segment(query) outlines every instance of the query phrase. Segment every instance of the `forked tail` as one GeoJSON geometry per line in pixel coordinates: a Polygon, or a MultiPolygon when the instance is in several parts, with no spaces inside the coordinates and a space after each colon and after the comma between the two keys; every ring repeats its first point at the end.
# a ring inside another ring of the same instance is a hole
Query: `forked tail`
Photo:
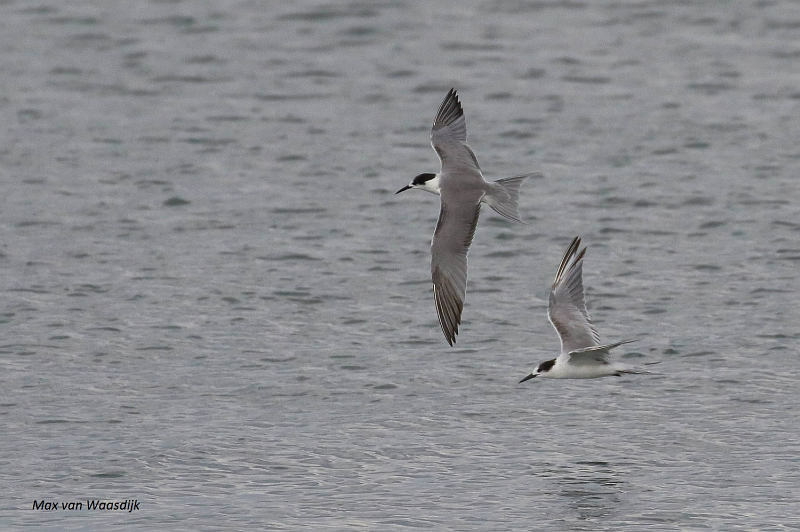
{"type": "MultiPolygon", "coordinates": [[[[616,376],[620,376],[624,374],[636,374],[659,375],[664,375],[661,373],[653,372],[648,370],[641,367],[628,367],[617,371],[616,376]]],[[[647,366],[657,365],[662,361],[656,361],[652,362],[648,362],[643,365],[647,366]]]]}
{"type": "Polygon", "coordinates": [[[492,183],[491,190],[482,199],[499,214],[515,222],[523,223],[519,215],[518,208],[519,192],[522,182],[529,177],[542,176],[537,172],[518,176],[500,179],[492,183]]]}
{"type": "Polygon", "coordinates": [[[626,374],[649,375],[663,375],[663,374],[650,371],[642,369],[621,369],[616,371],[615,376],[621,376],[626,374]]]}

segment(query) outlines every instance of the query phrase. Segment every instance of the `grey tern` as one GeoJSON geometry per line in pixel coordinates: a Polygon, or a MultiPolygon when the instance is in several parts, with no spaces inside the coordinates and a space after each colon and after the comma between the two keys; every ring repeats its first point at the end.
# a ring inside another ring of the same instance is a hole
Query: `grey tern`
{"type": "Polygon", "coordinates": [[[479,216],[481,203],[486,203],[502,216],[514,222],[522,222],[518,210],[519,189],[524,180],[539,173],[531,173],[489,182],[485,180],[475,155],[466,142],[466,121],[455,89],[450,89],[439,108],[431,129],[431,144],[441,162],[440,173],[423,173],[418,175],[407,185],[395,193],[418,188],[441,196],[441,210],[431,245],[431,268],[435,305],[439,321],[446,340],[452,346],[455,342],[459,327],[466,293],[467,271],[467,254],[473,238],[479,216]]]}
{"type": "Polygon", "coordinates": [[[569,378],[578,379],[644,373],[651,373],[607,360],[611,349],[635,340],[625,340],[608,344],[601,344],[599,335],[586,309],[582,276],[582,268],[586,247],[581,248],[581,238],[576,236],[572,241],[564,255],[551,288],[549,296],[548,318],[560,337],[561,351],[557,358],[542,362],[528,375],[522,379],[520,383],[538,376],[552,378],[569,378]]]}

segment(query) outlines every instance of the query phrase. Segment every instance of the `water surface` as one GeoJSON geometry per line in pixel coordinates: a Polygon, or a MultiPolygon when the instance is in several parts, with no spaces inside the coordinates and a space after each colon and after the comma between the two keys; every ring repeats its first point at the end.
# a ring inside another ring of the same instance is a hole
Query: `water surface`
{"type": "Polygon", "coordinates": [[[5,528],[102,530],[116,524],[145,529],[413,529],[506,530],[776,529],[798,527],[798,290],[800,259],[800,88],[797,77],[800,9],[790,1],[695,5],[678,2],[343,2],[152,2],[120,5],[92,0],[70,3],[7,1],[0,8],[2,208],[0,212],[0,264],[2,270],[0,413],[6,437],[0,439],[0,524],[5,528]],[[485,210],[471,251],[468,297],[456,348],[448,348],[437,325],[429,280],[429,242],[438,214],[438,199],[416,191],[393,195],[416,174],[439,169],[427,139],[434,112],[451,85],[460,89],[472,145],[489,179],[542,170],[523,190],[521,210],[529,225],[511,225],[485,210]],[[535,362],[554,357],[559,344],[545,316],[547,290],[564,249],[576,233],[590,246],[584,267],[588,302],[603,339],[640,338],[617,355],[628,363],[662,360],[658,375],[584,381],[519,381],[535,362]],[[63,501],[139,499],[141,510],[130,513],[32,511],[33,500],[63,501]]]}

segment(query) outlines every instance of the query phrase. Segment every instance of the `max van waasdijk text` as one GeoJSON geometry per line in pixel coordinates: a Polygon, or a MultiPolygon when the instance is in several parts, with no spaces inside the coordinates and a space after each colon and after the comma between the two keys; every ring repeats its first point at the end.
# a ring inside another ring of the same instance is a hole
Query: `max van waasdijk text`
{"type": "Polygon", "coordinates": [[[138,499],[127,499],[123,501],[109,501],[97,499],[92,499],[84,501],[75,501],[63,502],[55,501],[33,500],[32,510],[53,511],[60,511],[58,510],[73,511],[87,510],[96,511],[117,511],[132,512],[135,510],[140,510],[138,499]]]}

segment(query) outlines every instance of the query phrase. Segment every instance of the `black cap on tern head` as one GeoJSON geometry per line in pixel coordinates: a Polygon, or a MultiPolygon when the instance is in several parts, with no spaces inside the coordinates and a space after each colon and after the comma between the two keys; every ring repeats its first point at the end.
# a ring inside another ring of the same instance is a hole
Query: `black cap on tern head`
{"type": "Polygon", "coordinates": [[[553,359],[546,361],[539,364],[534,372],[531,373],[518,382],[521,383],[533,378],[543,373],[550,371],[555,364],[556,359],[553,359]]]}
{"type": "Polygon", "coordinates": [[[415,177],[412,181],[412,185],[421,185],[435,177],[435,173],[421,173],[415,177]]]}
{"type": "Polygon", "coordinates": [[[412,188],[423,185],[426,182],[434,178],[436,174],[432,173],[423,173],[416,176],[409,185],[407,185],[397,191],[395,194],[399,194],[399,193],[412,188]]]}

